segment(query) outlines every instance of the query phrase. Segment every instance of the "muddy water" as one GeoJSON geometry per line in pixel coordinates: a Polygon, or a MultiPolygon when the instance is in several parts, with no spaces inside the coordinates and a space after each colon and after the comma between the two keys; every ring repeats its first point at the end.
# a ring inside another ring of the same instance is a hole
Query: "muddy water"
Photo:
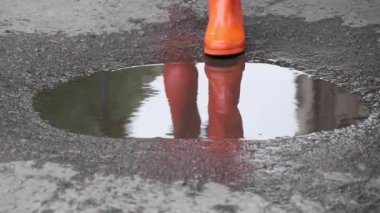
{"type": "Polygon", "coordinates": [[[325,81],[313,79],[298,71],[270,64],[258,63],[246,63],[241,57],[225,59],[208,59],[205,64],[185,61],[167,63],[160,65],[137,66],[118,71],[97,73],[89,77],[73,80],[48,90],[44,90],[36,95],[34,104],[41,117],[53,126],[73,132],[97,136],[151,138],[155,137],[172,138],[202,138],[225,139],[235,138],[254,139],[268,139],[278,137],[298,135],[344,127],[355,123],[368,115],[368,108],[360,102],[359,98],[345,90],[325,81]]]}

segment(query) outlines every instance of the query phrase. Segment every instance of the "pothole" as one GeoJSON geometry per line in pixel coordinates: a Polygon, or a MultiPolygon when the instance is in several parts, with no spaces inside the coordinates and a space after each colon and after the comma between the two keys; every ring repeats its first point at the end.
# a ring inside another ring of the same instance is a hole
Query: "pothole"
{"type": "Polygon", "coordinates": [[[34,106],[42,118],[55,127],[82,134],[120,138],[132,137],[137,138],[206,138],[221,139],[240,138],[257,140],[299,135],[349,126],[368,116],[368,109],[357,96],[328,82],[312,78],[296,70],[266,63],[246,63],[241,57],[225,59],[208,59],[205,64],[186,61],[152,65],[136,66],[113,72],[100,72],[88,77],[73,80],[53,88],[40,91],[34,99],[34,106]]]}

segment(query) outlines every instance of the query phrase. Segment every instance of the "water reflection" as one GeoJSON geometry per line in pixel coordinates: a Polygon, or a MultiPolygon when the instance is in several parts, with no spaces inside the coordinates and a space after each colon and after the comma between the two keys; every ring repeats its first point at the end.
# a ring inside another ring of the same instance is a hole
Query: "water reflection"
{"type": "Polygon", "coordinates": [[[315,80],[294,70],[269,64],[255,63],[246,63],[242,57],[225,59],[208,58],[204,64],[185,61],[181,62],[168,62],[163,65],[134,67],[122,71],[97,73],[90,77],[74,80],[51,89],[40,92],[35,98],[35,107],[42,117],[54,126],[74,132],[99,136],[152,138],[152,137],[175,138],[196,138],[231,139],[235,138],[256,139],[264,139],[308,133],[324,130],[330,130],[353,124],[369,115],[367,107],[361,103],[358,97],[325,81],[315,80]]]}
{"type": "Polygon", "coordinates": [[[208,105],[209,119],[209,125],[207,131],[208,138],[218,139],[225,138],[244,138],[242,120],[238,107],[240,95],[240,88],[245,62],[241,56],[236,58],[224,59],[215,59],[209,58],[205,66],[205,70],[209,85],[209,101],[208,105]],[[229,63],[222,63],[219,61],[228,62],[230,59],[229,63]]]}
{"type": "Polygon", "coordinates": [[[173,132],[174,138],[196,138],[199,136],[200,132],[201,119],[199,114],[197,105],[198,83],[198,73],[194,63],[190,62],[173,62],[165,64],[163,73],[166,97],[167,97],[170,108],[171,115],[173,126],[173,132]]]}
{"type": "Polygon", "coordinates": [[[298,134],[305,134],[322,130],[329,130],[348,126],[354,123],[358,120],[362,119],[368,116],[368,109],[365,105],[361,103],[359,98],[349,93],[343,89],[335,86],[325,81],[319,80],[313,80],[304,75],[299,75],[296,80],[297,90],[296,97],[298,105],[297,106],[298,134]]]}
{"type": "MultiPolygon", "coordinates": [[[[208,101],[208,113],[209,119],[206,134],[208,138],[218,139],[225,138],[243,138],[243,129],[241,116],[238,107],[240,92],[240,86],[245,63],[242,57],[225,59],[215,59],[209,58],[205,66],[205,71],[208,81],[209,98],[208,101]],[[230,64],[218,63],[218,60],[229,60],[230,64]]],[[[173,127],[174,138],[196,138],[200,137],[201,121],[197,105],[198,85],[198,72],[194,62],[173,62],[164,64],[164,70],[163,75],[166,95],[169,103],[173,127]]]]}
{"type": "MultiPolygon", "coordinates": [[[[243,161],[241,157],[245,154],[241,150],[243,145],[239,139],[243,137],[243,129],[241,116],[238,107],[240,92],[240,86],[245,62],[242,57],[226,59],[229,63],[222,63],[217,59],[209,58],[205,65],[204,71],[207,77],[208,83],[208,124],[204,126],[205,134],[208,138],[215,139],[208,143],[204,141],[198,141],[195,143],[182,142],[179,146],[175,140],[163,141],[160,144],[163,148],[159,155],[149,156],[154,158],[147,161],[149,165],[144,165],[143,176],[151,177],[163,170],[168,171],[173,175],[180,173],[189,178],[196,176],[202,182],[206,182],[210,181],[231,185],[239,185],[243,180],[241,175],[244,171],[250,169],[252,172],[252,166],[243,161]],[[160,167],[151,164],[150,162],[159,162],[160,167]]],[[[198,99],[198,71],[195,63],[185,61],[165,63],[163,69],[164,87],[170,110],[174,138],[196,138],[201,137],[201,117],[199,113],[197,101],[198,99]]]]}

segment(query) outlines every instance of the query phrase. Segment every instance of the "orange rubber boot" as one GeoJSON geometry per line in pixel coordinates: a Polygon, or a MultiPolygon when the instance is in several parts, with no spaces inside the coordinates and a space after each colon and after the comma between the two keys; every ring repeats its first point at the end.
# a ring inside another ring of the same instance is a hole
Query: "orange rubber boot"
{"type": "Polygon", "coordinates": [[[209,55],[220,56],[229,55],[233,55],[241,53],[245,50],[245,43],[244,20],[241,2],[241,0],[209,0],[209,20],[206,32],[205,39],[205,45],[204,52],[209,55]]]}
{"type": "Polygon", "coordinates": [[[168,100],[172,117],[174,138],[199,138],[201,122],[197,106],[198,78],[198,73],[194,63],[190,62],[171,62],[165,64],[163,73],[164,79],[165,90],[168,100]]]}
{"type": "Polygon", "coordinates": [[[240,87],[242,76],[244,69],[244,60],[239,59],[239,60],[232,59],[232,62],[237,62],[235,63],[227,63],[231,59],[223,60],[219,59],[220,63],[224,63],[223,66],[209,63],[206,61],[205,69],[209,82],[209,102],[208,106],[209,116],[209,126],[207,130],[208,137],[212,139],[236,139],[243,138],[243,130],[242,119],[238,107],[240,95],[240,87]]]}

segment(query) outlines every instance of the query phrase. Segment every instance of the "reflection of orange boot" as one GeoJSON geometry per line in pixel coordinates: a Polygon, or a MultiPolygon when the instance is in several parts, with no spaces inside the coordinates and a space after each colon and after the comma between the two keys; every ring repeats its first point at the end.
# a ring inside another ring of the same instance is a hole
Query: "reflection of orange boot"
{"type": "Polygon", "coordinates": [[[241,57],[224,60],[218,60],[223,63],[224,63],[222,67],[219,63],[206,62],[205,69],[209,82],[209,125],[207,132],[209,138],[216,139],[224,139],[243,138],[243,132],[242,121],[238,106],[240,94],[240,85],[242,77],[242,73],[244,70],[244,61],[241,57]]]}
{"type": "Polygon", "coordinates": [[[173,124],[174,138],[198,138],[200,131],[200,117],[198,112],[197,103],[198,75],[194,62],[173,62],[164,64],[164,78],[165,90],[169,103],[173,124]]]}
{"type": "Polygon", "coordinates": [[[245,47],[245,42],[244,21],[241,3],[241,0],[209,0],[209,20],[206,32],[205,39],[205,46],[204,50],[206,54],[213,55],[231,55],[238,54],[244,51],[245,47]]]}

